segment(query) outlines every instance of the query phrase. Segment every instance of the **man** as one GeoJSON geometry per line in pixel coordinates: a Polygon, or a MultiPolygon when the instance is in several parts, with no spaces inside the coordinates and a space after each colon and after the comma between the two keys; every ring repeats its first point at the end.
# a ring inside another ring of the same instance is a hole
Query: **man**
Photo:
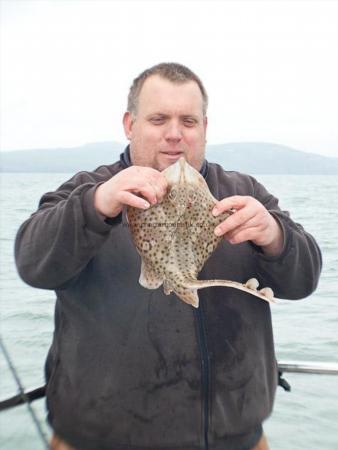
{"type": "Polygon", "coordinates": [[[278,201],[253,178],[236,172],[226,172],[219,166],[205,161],[207,94],[199,78],[186,67],[176,64],[160,64],[144,72],[133,81],[128,100],[128,109],[123,118],[125,132],[130,144],[115,164],[100,167],[92,173],[80,172],[57,190],[43,196],[38,210],[20,228],[16,242],[16,257],[19,273],[26,282],[36,287],[55,290],[57,295],[54,339],[46,362],[48,419],[55,433],[51,444],[53,449],[104,450],[263,450],[269,447],[262,433],[262,423],[272,410],[277,378],[269,304],[234,289],[210,288],[199,291],[200,306],[197,310],[177,299],[175,295],[165,296],[162,289],[148,290],[139,285],[140,259],[133,245],[125,219],[124,206],[147,208],[163,199],[168,185],[161,171],[182,156],[204,176],[214,196],[218,199],[213,215],[233,207],[237,211],[216,228],[215,233],[225,237],[203,268],[201,278],[219,278],[244,281],[255,275],[264,286],[270,286],[278,297],[296,299],[310,295],[316,287],[321,267],[320,251],[314,239],[278,207],[278,201]]]}

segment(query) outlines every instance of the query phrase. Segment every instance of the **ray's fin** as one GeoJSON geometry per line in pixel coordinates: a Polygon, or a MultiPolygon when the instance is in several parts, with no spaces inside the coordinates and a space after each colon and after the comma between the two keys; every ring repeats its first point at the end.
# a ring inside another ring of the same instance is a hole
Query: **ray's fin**
{"type": "Polygon", "coordinates": [[[148,267],[146,263],[142,260],[141,265],[141,271],[140,275],[139,282],[142,286],[148,289],[156,289],[161,286],[163,282],[163,278],[159,278],[153,270],[148,267]]]}
{"type": "Polygon", "coordinates": [[[185,289],[182,289],[179,293],[175,291],[175,294],[182,300],[186,303],[191,305],[196,308],[200,307],[199,306],[199,300],[198,293],[196,288],[189,288],[185,289]]]}

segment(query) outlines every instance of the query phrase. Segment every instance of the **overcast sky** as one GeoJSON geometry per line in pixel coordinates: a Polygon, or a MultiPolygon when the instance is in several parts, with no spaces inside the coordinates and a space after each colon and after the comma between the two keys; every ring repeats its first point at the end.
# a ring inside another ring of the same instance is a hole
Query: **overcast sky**
{"type": "Polygon", "coordinates": [[[300,150],[338,157],[338,1],[191,1],[39,0],[1,0],[1,150],[74,146],[90,142],[113,141],[125,142],[121,120],[126,104],[126,98],[132,79],[147,67],[162,61],[173,61],[185,64],[199,74],[206,86],[210,96],[208,143],[262,141],[288,145],[300,150]]]}

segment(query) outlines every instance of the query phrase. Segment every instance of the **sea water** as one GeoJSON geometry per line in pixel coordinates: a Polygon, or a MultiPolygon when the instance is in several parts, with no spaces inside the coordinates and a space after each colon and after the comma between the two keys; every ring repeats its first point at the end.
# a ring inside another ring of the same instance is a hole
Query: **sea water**
{"type": "MultiPolygon", "coordinates": [[[[284,301],[272,307],[275,342],[278,360],[338,362],[338,176],[262,176],[256,175],[257,179],[279,198],[281,208],[290,211],[293,219],[301,224],[316,237],[323,254],[323,271],[318,288],[314,294],[302,301],[284,301]]],[[[25,388],[37,387],[44,383],[43,368],[46,355],[52,338],[54,299],[53,292],[35,289],[26,285],[19,279],[15,267],[13,253],[14,240],[18,227],[36,209],[41,194],[55,189],[69,177],[65,174],[1,174],[0,233],[0,294],[1,334],[25,388]]],[[[272,450],[338,450],[338,375],[284,374],[293,389],[287,392],[278,387],[273,415],[265,422],[264,427],[272,450]]],[[[0,412],[0,448],[4,450],[40,450],[44,447],[25,405],[0,412]]],[[[0,400],[17,393],[17,387],[3,356],[0,351],[0,400]]],[[[46,421],[45,399],[32,403],[46,436],[51,435],[46,421]]]]}

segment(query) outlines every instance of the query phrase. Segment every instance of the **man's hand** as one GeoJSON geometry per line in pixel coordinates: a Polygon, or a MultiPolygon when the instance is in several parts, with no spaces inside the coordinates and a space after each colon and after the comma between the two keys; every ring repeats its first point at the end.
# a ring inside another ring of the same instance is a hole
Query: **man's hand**
{"type": "Polygon", "coordinates": [[[106,217],[115,217],[121,212],[123,205],[127,205],[142,209],[146,209],[151,205],[161,202],[167,190],[167,181],[162,173],[154,169],[147,167],[132,166],[123,170],[114,176],[109,180],[98,187],[95,193],[94,200],[94,206],[99,213],[106,217]]]}
{"type": "Polygon", "coordinates": [[[213,210],[213,215],[216,216],[230,209],[236,210],[233,214],[215,228],[215,235],[222,236],[234,245],[249,240],[262,248],[263,252],[269,255],[278,255],[282,250],[284,242],[282,229],[276,220],[260,202],[254,198],[249,196],[232,196],[217,202],[213,210]]]}

